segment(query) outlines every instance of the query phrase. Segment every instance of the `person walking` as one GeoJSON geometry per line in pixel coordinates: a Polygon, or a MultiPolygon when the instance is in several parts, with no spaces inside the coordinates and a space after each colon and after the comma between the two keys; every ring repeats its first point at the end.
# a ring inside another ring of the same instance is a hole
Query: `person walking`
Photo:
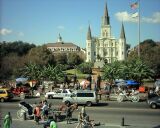
{"type": "Polygon", "coordinates": [[[78,119],[78,126],[77,124],[76,128],[80,128],[78,127],[82,128],[82,124],[83,120],[82,114],[83,113],[79,112],[78,119]]]}
{"type": "Polygon", "coordinates": [[[11,128],[12,120],[12,118],[10,112],[8,112],[7,116],[6,114],[4,120],[4,124],[3,128],[11,128]]]}
{"type": "Polygon", "coordinates": [[[85,105],[84,105],[81,110],[82,116],[83,120],[84,118],[87,114],[86,115],[85,105]]]}

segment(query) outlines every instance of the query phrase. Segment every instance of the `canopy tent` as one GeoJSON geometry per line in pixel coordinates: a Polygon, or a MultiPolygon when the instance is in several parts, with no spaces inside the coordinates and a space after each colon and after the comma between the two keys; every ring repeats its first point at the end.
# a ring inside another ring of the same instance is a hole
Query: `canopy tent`
{"type": "Polygon", "coordinates": [[[23,84],[27,83],[28,79],[29,78],[25,78],[22,77],[18,78],[16,80],[17,83],[22,83],[23,84]]]}
{"type": "Polygon", "coordinates": [[[139,85],[141,84],[133,80],[126,80],[126,82],[128,86],[131,85],[139,85]]]}
{"type": "Polygon", "coordinates": [[[141,84],[133,80],[125,80],[119,79],[121,80],[116,80],[115,82],[117,86],[134,86],[139,85],[141,84]]]}

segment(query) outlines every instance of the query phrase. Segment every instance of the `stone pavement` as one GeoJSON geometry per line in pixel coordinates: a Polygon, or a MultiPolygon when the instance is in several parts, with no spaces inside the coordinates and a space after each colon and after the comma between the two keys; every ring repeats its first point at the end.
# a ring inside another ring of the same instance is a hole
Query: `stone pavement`
{"type": "MultiPolygon", "coordinates": [[[[159,126],[155,126],[149,125],[151,126],[145,126],[145,124],[138,125],[134,124],[130,124],[122,126],[120,125],[122,124],[115,124],[105,123],[101,123],[101,125],[99,126],[95,126],[95,128],[160,128],[160,124],[159,126]]],[[[10,128],[43,128],[43,125],[41,124],[37,125],[33,120],[29,120],[23,121],[24,120],[13,119],[12,127],[10,128]]],[[[77,124],[77,121],[72,121],[72,123],[71,124],[67,124],[66,121],[62,121],[64,122],[57,122],[58,128],[75,128],[77,124]]]]}

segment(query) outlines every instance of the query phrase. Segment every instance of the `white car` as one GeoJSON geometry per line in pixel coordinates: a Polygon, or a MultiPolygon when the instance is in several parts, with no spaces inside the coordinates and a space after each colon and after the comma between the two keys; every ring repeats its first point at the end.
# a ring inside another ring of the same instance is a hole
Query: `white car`
{"type": "Polygon", "coordinates": [[[47,92],[45,95],[45,97],[49,99],[56,98],[62,98],[68,96],[70,96],[72,93],[73,92],[69,89],[59,89],[54,92],[47,92]]]}

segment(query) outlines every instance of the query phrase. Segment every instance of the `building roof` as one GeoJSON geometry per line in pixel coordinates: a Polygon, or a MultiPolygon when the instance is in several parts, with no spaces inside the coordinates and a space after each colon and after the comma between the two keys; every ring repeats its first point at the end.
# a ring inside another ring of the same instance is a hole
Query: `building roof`
{"type": "Polygon", "coordinates": [[[109,25],[110,24],[108,12],[107,5],[107,4],[106,2],[104,13],[104,25],[109,25]]]}
{"type": "Polygon", "coordinates": [[[89,24],[87,36],[87,40],[91,40],[92,38],[91,33],[91,29],[89,24]]]}
{"type": "Polygon", "coordinates": [[[125,35],[124,26],[122,22],[121,32],[120,37],[122,39],[126,39],[125,35]]]}
{"type": "Polygon", "coordinates": [[[48,42],[47,47],[80,47],[70,42],[57,42],[55,43],[49,43],[48,42]]]}

